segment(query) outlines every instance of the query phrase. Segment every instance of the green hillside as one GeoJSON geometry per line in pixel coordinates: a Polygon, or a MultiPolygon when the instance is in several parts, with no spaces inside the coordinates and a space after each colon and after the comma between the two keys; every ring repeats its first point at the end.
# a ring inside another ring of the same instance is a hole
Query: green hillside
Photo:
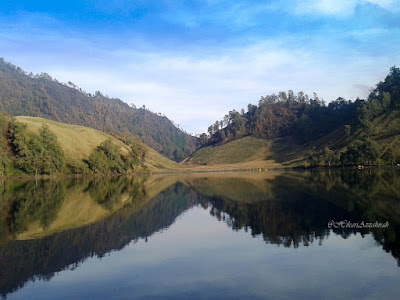
{"type": "Polygon", "coordinates": [[[118,133],[126,131],[140,138],[143,143],[167,157],[176,161],[180,161],[192,153],[198,146],[197,138],[189,135],[178,128],[166,117],[143,108],[137,108],[133,105],[129,105],[121,100],[108,97],[97,90],[93,95],[82,90],[71,82],[67,84],[60,83],[45,73],[38,75],[29,74],[18,67],[6,62],[0,57],[0,111],[4,111],[13,116],[25,116],[40,117],[64,123],[84,126],[92,128],[108,133],[118,133]]]}
{"type": "MultiPolygon", "coordinates": [[[[117,146],[121,155],[126,156],[130,151],[128,146],[121,141],[110,135],[94,129],[81,126],[65,124],[46,119],[33,117],[20,116],[15,118],[15,121],[22,124],[25,124],[28,133],[37,135],[43,126],[44,124],[55,135],[65,157],[65,165],[77,164],[88,159],[91,154],[100,145],[107,140],[111,139],[113,144],[117,146]]],[[[150,148],[144,145],[141,146],[146,150],[146,157],[144,163],[145,169],[148,171],[173,170],[179,168],[178,164],[172,161],[150,148]]],[[[9,152],[9,156],[12,162],[14,160],[13,156],[9,152]]]]}
{"type": "Polygon", "coordinates": [[[279,168],[285,166],[296,166],[304,163],[305,153],[307,148],[301,145],[296,145],[289,140],[279,139],[260,139],[249,136],[248,136],[220,145],[206,146],[201,148],[194,153],[184,162],[187,164],[201,165],[210,167],[213,166],[218,166],[222,169],[225,169],[225,165],[229,165],[231,170],[233,166],[237,166],[237,169],[260,168],[279,168]]]}
{"type": "Polygon", "coordinates": [[[296,95],[290,90],[287,94],[282,92],[261,98],[258,105],[249,104],[247,113],[243,109],[240,113],[233,110],[220,121],[216,122],[208,128],[208,134],[202,134],[200,139],[203,146],[188,158],[185,163],[202,165],[247,164],[257,162],[261,167],[276,164],[280,166],[338,166],[371,165],[394,165],[400,163],[400,69],[393,66],[384,81],[379,82],[366,100],[359,99],[352,101],[340,97],[327,105],[316,94],[311,98],[301,92],[296,95]]]}
{"type": "Polygon", "coordinates": [[[328,166],[324,152],[325,148],[333,149],[333,159],[336,165],[340,164],[340,154],[345,153],[351,145],[356,142],[367,138],[373,142],[380,156],[373,164],[395,164],[400,163],[399,148],[400,150],[400,111],[393,111],[376,119],[371,122],[371,131],[367,137],[365,132],[362,128],[356,130],[349,136],[345,135],[344,128],[340,128],[312,141],[305,143],[299,143],[294,137],[284,137],[269,139],[258,139],[254,137],[248,136],[231,141],[221,145],[212,145],[204,146],[195,152],[186,162],[194,164],[211,166],[216,165],[235,164],[252,167],[288,167],[309,166],[313,164],[324,166],[328,166]],[[385,161],[386,153],[393,151],[393,158],[389,161],[385,161]]]}
{"type": "Polygon", "coordinates": [[[87,159],[92,151],[104,141],[109,138],[112,138],[114,143],[123,151],[125,151],[125,145],[120,141],[103,132],[90,128],[74,125],[70,125],[41,118],[33,117],[19,116],[15,118],[18,122],[28,125],[27,126],[28,131],[37,134],[42,125],[47,125],[52,132],[57,136],[57,139],[67,158],[72,159],[87,159]]]}
{"type": "Polygon", "coordinates": [[[244,138],[232,141],[228,143],[219,146],[217,145],[212,145],[202,148],[195,152],[189,160],[197,164],[203,165],[226,164],[232,164],[266,159],[266,158],[270,153],[271,141],[249,137],[244,137],[244,138]]]}

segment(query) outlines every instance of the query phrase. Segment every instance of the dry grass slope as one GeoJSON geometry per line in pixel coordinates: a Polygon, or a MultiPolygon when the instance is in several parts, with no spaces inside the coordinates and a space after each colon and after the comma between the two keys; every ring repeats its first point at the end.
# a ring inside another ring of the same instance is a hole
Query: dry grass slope
{"type": "Polygon", "coordinates": [[[265,160],[270,151],[271,141],[267,140],[259,139],[252,137],[244,137],[244,138],[227,143],[220,146],[210,146],[199,149],[191,158],[192,162],[202,165],[215,164],[229,164],[246,162],[258,160],[265,160]]]}
{"type": "MultiPolygon", "coordinates": [[[[313,149],[318,152],[323,150],[326,146],[338,152],[345,151],[347,146],[352,143],[355,139],[363,139],[366,135],[364,131],[359,129],[354,132],[354,128],[351,136],[346,137],[342,126],[329,133],[305,144],[300,144],[290,137],[277,138],[268,140],[258,139],[251,137],[246,137],[218,146],[210,146],[202,148],[195,152],[185,163],[188,165],[197,165],[197,170],[226,170],[256,168],[274,168],[308,166],[309,164],[307,157],[309,152],[313,149]]],[[[400,148],[400,111],[393,111],[375,119],[372,124],[373,129],[370,133],[370,138],[377,142],[382,154],[386,151],[389,146],[396,148],[400,148]]]]}
{"type": "MultiPolygon", "coordinates": [[[[252,137],[246,137],[221,145],[204,147],[193,153],[191,157],[180,164],[173,162],[152,149],[148,148],[146,163],[149,171],[154,172],[209,172],[266,168],[274,169],[287,167],[308,166],[307,153],[312,149],[321,150],[326,146],[337,151],[344,151],[347,145],[355,139],[360,138],[364,134],[359,131],[355,132],[349,137],[345,138],[343,128],[339,128],[330,133],[306,144],[299,144],[289,137],[266,140],[252,137]]],[[[69,125],[40,118],[24,117],[17,117],[17,120],[28,125],[29,130],[37,132],[42,124],[47,124],[56,135],[67,157],[73,159],[82,159],[87,158],[91,151],[110,136],[100,131],[80,126],[69,125]]],[[[373,131],[370,137],[377,141],[383,153],[389,145],[400,148],[400,112],[394,111],[387,115],[382,116],[373,121],[373,131]]],[[[114,142],[120,146],[122,151],[125,147],[123,143],[114,138],[114,142]]]]}
{"type": "MultiPolygon", "coordinates": [[[[16,120],[27,125],[28,130],[34,133],[37,133],[43,124],[48,126],[51,131],[55,134],[65,154],[67,159],[74,160],[80,160],[88,158],[91,152],[104,141],[109,138],[112,138],[113,142],[120,147],[122,153],[127,152],[127,148],[122,142],[103,132],[93,129],[81,126],[65,124],[41,118],[34,117],[18,116],[16,120]]],[[[146,146],[145,146],[148,150],[146,164],[150,171],[179,168],[179,164],[172,161],[146,146]]]]}
{"type": "Polygon", "coordinates": [[[252,137],[246,137],[218,146],[210,146],[202,148],[197,151],[187,160],[184,163],[188,168],[196,166],[196,171],[207,171],[230,170],[242,170],[260,168],[278,168],[282,167],[282,164],[276,162],[273,157],[273,148],[275,144],[275,140],[269,140],[259,139],[252,137]]]}

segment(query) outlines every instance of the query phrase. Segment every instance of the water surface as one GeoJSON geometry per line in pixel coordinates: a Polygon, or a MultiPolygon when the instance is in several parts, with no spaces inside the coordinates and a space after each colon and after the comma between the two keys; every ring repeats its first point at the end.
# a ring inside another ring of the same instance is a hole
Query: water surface
{"type": "Polygon", "coordinates": [[[317,299],[322,298],[395,299],[400,291],[400,230],[400,171],[396,169],[366,170],[209,174],[158,176],[46,181],[1,181],[0,207],[2,211],[0,227],[0,294],[8,299],[53,299],[212,298],[284,298],[317,299]],[[335,221],[390,223],[388,228],[329,228],[328,222],[335,221]]]}

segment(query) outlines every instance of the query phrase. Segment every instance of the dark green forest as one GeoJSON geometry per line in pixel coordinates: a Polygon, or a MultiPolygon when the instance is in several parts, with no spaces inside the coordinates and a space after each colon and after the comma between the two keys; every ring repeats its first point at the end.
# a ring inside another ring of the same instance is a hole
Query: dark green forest
{"type": "Polygon", "coordinates": [[[144,108],[136,108],[133,104],[131,106],[119,99],[107,97],[97,90],[94,95],[81,90],[71,82],[67,84],[60,83],[45,73],[38,75],[28,74],[20,68],[9,63],[0,58],[0,111],[4,111],[13,116],[25,116],[40,117],[64,123],[90,127],[108,133],[115,133],[127,130],[132,134],[139,137],[143,143],[169,158],[176,161],[180,161],[195,151],[198,145],[197,138],[189,135],[174,125],[167,117],[156,114],[144,108]]]}
{"type": "Polygon", "coordinates": [[[240,113],[232,109],[222,120],[218,120],[208,128],[208,133],[203,133],[200,137],[201,146],[220,145],[247,136],[265,139],[271,139],[285,137],[290,137],[294,143],[304,145],[335,132],[335,138],[339,135],[339,139],[327,144],[320,149],[314,149],[308,153],[310,164],[315,166],[322,165],[331,166],[335,165],[372,164],[385,164],[392,165],[400,162],[400,145],[396,138],[400,132],[400,119],[398,113],[400,109],[400,69],[393,66],[384,80],[378,83],[367,99],[357,99],[353,101],[340,97],[328,104],[315,93],[312,98],[302,92],[296,94],[291,90],[261,97],[257,105],[249,104],[246,113],[243,108],[240,113]],[[385,132],[376,126],[384,118],[388,119],[397,127],[390,133],[392,138],[389,143],[380,144],[380,140],[384,137],[385,132]]]}

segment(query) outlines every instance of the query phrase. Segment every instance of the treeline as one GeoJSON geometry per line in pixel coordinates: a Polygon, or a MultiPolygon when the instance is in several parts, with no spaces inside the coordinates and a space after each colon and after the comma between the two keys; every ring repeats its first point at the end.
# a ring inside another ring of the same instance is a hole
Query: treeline
{"type": "Polygon", "coordinates": [[[0,111],[5,111],[12,116],[25,116],[40,117],[60,122],[89,127],[111,134],[120,132],[125,129],[134,136],[138,136],[142,142],[167,157],[176,161],[181,161],[197,149],[198,139],[187,134],[173,124],[167,117],[158,115],[144,108],[136,108],[133,104],[131,106],[119,99],[109,97],[97,91],[93,94],[84,92],[71,82],[66,85],[55,80],[45,73],[38,75],[28,74],[20,68],[4,61],[4,59],[0,58],[0,111]]]}
{"type": "Polygon", "coordinates": [[[377,142],[368,138],[356,139],[343,151],[339,152],[333,150],[326,146],[321,150],[318,151],[314,148],[308,152],[307,157],[309,164],[314,167],[320,166],[324,167],[341,166],[364,165],[393,165],[400,160],[400,152],[397,150],[396,152],[386,151],[383,155],[377,142]]]}
{"type": "MultiPolygon", "coordinates": [[[[400,110],[400,69],[394,66],[384,80],[379,83],[366,100],[360,99],[353,101],[340,97],[327,105],[315,92],[312,98],[302,92],[295,94],[292,90],[261,97],[257,105],[249,104],[246,113],[243,108],[240,113],[232,109],[222,120],[217,121],[208,128],[208,133],[203,133],[200,137],[202,146],[221,144],[246,136],[269,139],[270,138],[289,137],[298,144],[304,145],[334,132],[340,135],[340,142],[327,142],[323,147],[315,148],[308,152],[308,160],[311,166],[332,166],[362,164],[391,164],[400,163],[400,146],[394,137],[389,144],[380,144],[379,140],[382,136],[382,132],[377,131],[375,127],[378,118],[383,117],[400,110]]],[[[392,121],[400,124],[400,117],[396,115],[392,121]]],[[[392,136],[399,135],[399,132],[392,132],[392,136]]]]}
{"type": "MultiPolygon", "coordinates": [[[[377,130],[374,121],[383,116],[387,116],[394,113],[400,109],[400,69],[396,67],[392,67],[389,73],[384,80],[377,84],[376,88],[371,92],[367,100],[357,107],[356,116],[353,129],[348,125],[344,125],[343,130],[344,134],[343,138],[347,143],[346,147],[341,151],[335,151],[326,146],[323,150],[318,151],[314,149],[310,151],[308,159],[312,166],[332,166],[361,164],[374,165],[392,165],[400,163],[400,148],[395,138],[389,143],[380,146],[376,139],[381,137],[382,133],[377,130]]],[[[399,117],[397,116],[391,121],[399,123],[399,117]]],[[[395,137],[400,132],[396,132],[391,134],[395,137]]]]}
{"type": "Polygon", "coordinates": [[[146,150],[139,140],[126,132],[117,137],[126,145],[123,153],[111,138],[104,141],[96,148],[92,152],[86,160],[78,160],[66,159],[63,151],[58,142],[55,134],[51,131],[47,125],[42,125],[37,135],[27,130],[27,126],[14,120],[14,118],[3,112],[0,115],[1,146],[0,144],[0,176],[29,174],[36,175],[73,174],[125,174],[145,169],[146,150]]]}
{"type": "Polygon", "coordinates": [[[299,142],[306,142],[328,133],[344,124],[353,123],[359,107],[366,101],[358,99],[354,102],[340,98],[332,102],[327,107],[323,100],[315,92],[312,98],[300,91],[297,95],[291,90],[287,92],[280,92],[278,95],[274,94],[261,97],[257,105],[249,104],[246,113],[243,108],[240,113],[232,109],[222,120],[216,122],[208,128],[208,134],[203,133],[200,137],[202,145],[223,143],[249,135],[259,138],[273,138],[291,135],[298,139],[299,142]]]}

